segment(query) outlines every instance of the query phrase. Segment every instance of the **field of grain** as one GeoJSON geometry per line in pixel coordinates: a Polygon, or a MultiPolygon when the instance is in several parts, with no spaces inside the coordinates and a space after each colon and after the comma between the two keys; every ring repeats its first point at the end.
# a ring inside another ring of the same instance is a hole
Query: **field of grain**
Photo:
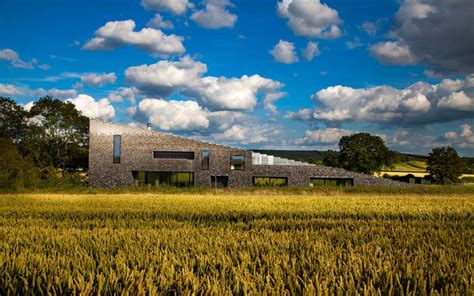
{"type": "Polygon", "coordinates": [[[474,199],[468,194],[441,195],[437,194],[350,194],[272,195],[151,194],[99,194],[95,195],[33,194],[0,195],[0,294],[122,294],[258,294],[350,294],[376,294],[389,295],[442,293],[448,295],[473,293],[474,199]]]}

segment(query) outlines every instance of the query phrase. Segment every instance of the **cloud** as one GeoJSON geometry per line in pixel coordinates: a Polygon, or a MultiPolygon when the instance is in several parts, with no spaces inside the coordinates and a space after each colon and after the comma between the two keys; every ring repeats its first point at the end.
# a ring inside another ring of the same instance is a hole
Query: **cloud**
{"type": "Polygon", "coordinates": [[[63,99],[77,96],[77,91],[74,89],[57,89],[55,88],[47,90],[41,88],[34,91],[35,95],[40,97],[45,96],[47,95],[57,99],[63,99]]]}
{"type": "Polygon", "coordinates": [[[101,87],[108,84],[114,84],[117,78],[115,74],[116,73],[110,72],[112,73],[93,74],[89,74],[82,76],[81,77],[81,81],[84,85],[101,87]]]}
{"type": "Polygon", "coordinates": [[[20,58],[19,54],[15,51],[11,49],[6,48],[0,50],[0,61],[5,61],[9,63],[12,66],[16,68],[27,69],[34,69],[37,63],[36,59],[31,60],[30,62],[26,62],[20,59],[20,58]]]}
{"type": "Polygon", "coordinates": [[[325,128],[327,129],[315,130],[309,130],[305,131],[305,136],[302,138],[294,140],[296,145],[312,145],[316,144],[321,145],[333,145],[339,142],[342,136],[350,135],[354,133],[354,131],[336,128],[325,128]]]}
{"type": "Polygon", "coordinates": [[[160,61],[154,64],[129,67],[125,72],[126,81],[133,85],[138,89],[144,93],[151,96],[160,96],[158,97],[168,96],[178,88],[186,86],[198,80],[203,73],[207,72],[207,67],[205,64],[195,61],[190,56],[184,56],[178,62],[160,61]]]}
{"type": "Polygon", "coordinates": [[[112,102],[123,102],[125,98],[126,99],[132,104],[134,105],[136,102],[136,96],[138,95],[138,91],[135,87],[129,88],[125,87],[121,87],[116,90],[109,93],[108,95],[108,99],[112,102]]]}
{"type": "Polygon", "coordinates": [[[196,130],[205,129],[209,127],[208,111],[200,107],[196,101],[176,101],[174,100],[168,101],[161,99],[144,99],[139,103],[134,116],[134,119],[142,122],[146,120],[159,129],[168,131],[173,130],[196,130]]]}
{"type": "Polygon", "coordinates": [[[74,89],[55,89],[57,88],[47,89],[39,88],[33,90],[27,87],[20,86],[16,86],[11,84],[4,84],[0,83],[0,95],[6,96],[27,97],[39,97],[50,96],[54,98],[60,99],[64,99],[77,96],[77,91],[74,89]]]}
{"type": "Polygon", "coordinates": [[[168,97],[174,92],[179,92],[188,97],[197,99],[202,105],[213,111],[222,110],[246,111],[251,110],[255,107],[258,95],[267,95],[273,93],[278,93],[284,85],[282,83],[256,75],[249,76],[244,74],[241,78],[233,78],[206,76],[202,76],[207,70],[207,66],[201,62],[195,61],[187,55],[178,61],[173,62],[169,61],[161,61],[151,65],[145,65],[130,67],[125,72],[126,81],[136,88],[147,97],[168,97]]]}
{"type": "Polygon", "coordinates": [[[339,37],[341,34],[341,30],[338,26],[341,21],[337,11],[322,3],[318,0],[283,0],[277,3],[277,11],[281,17],[288,19],[288,25],[297,36],[314,37],[329,39],[339,37]]]}
{"type": "Polygon", "coordinates": [[[192,7],[192,4],[187,0],[142,0],[141,5],[146,9],[155,11],[159,12],[163,11],[172,13],[176,15],[181,15],[185,13],[187,9],[192,7]]]}
{"type": "Polygon", "coordinates": [[[81,94],[76,97],[67,99],[66,102],[70,102],[75,105],[77,110],[82,112],[83,115],[92,118],[99,119],[105,121],[111,121],[115,116],[115,111],[114,107],[110,104],[109,100],[105,98],[97,101],[92,97],[85,94],[81,94]]]}
{"type": "Polygon", "coordinates": [[[346,45],[349,49],[353,49],[358,48],[362,46],[363,46],[363,45],[358,37],[355,37],[354,40],[348,41],[347,40],[346,45]]]}
{"type": "Polygon", "coordinates": [[[172,22],[164,20],[162,16],[158,13],[148,22],[147,26],[152,28],[159,29],[173,29],[174,27],[172,22]]]}
{"type": "Polygon", "coordinates": [[[460,110],[474,110],[474,98],[472,97],[467,96],[464,92],[465,91],[459,91],[461,92],[456,92],[452,93],[448,96],[443,97],[438,101],[437,106],[441,108],[453,109],[460,110]]]}
{"type": "Polygon", "coordinates": [[[474,85],[472,76],[468,76],[463,80],[456,80],[446,79],[439,83],[433,85],[422,82],[418,82],[403,89],[398,89],[388,86],[379,86],[357,89],[339,85],[326,88],[315,93],[312,98],[315,102],[316,107],[312,109],[303,109],[296,112],[287,113],[286,118],[310,121],[320,121],[330,125],[336,125],[348,122],[366,122],[377,123],[381,125],[393,126],[394,124],[407,126],[420,125],[437,122],[445,122],[474,117],[474,85]]]}
{"type": "Polygon", "coordinates": [[[464,149],[470,149],[474,148],[474,134],[472,131],[472,126],[468,124],[463,124],[459,126],[459,131],[450,131],[446,132],[441,135],[434,141],[433,146],[448,145],[459,148],[464,149]]]}
{"type": "Polygon", "coordinates": [[[236,124],[227,129],[221,133],[214,133],[210,135],[210,138],[216,141],[225,143],[230,144],[241,144],[245,145],[254,144],[259,144],[263,143],[270,142],[279,135],[279,131],[273,127],[266,125],[257,125],[247,126],[236,124]]]}
{"type": "Polygon", "coordinates": [[[413,55],[408,46],[398,41],[395,42],[389,41],[385,42],[381,42],[374,45],[369,48],[370,53],[381,63],[387,65],[408,65],[415,64],[417,61],[416,57],[413,55]]]}
{"type": "Polygon", "coordinates": [[[373,22],[367,21],[363,23],[362,24],[361,26],[363,31],[370,36],[374,37],[379,29],[377,22],[373,22]]]}
{"type": "Polygon", "coordinates": [[[282,40],[278,40],[280,41],[270,50],[270,54],[274,57],[275,61],[276,61],[287,64],[291,64],[299,61],[297,56],[296,55],[294,43],[282,40]]]}
{"type": "Polygon", "coordinates": [[[276,101],[287,95],[287,93],[283,92],[277,92],[279,91],[275,92],[267,93],[264,97],[264,102],[263,100],[264,108],[274,114],[278,114],[278,112],[277,108],[274,104],[276,101]]]}
{"type": "Polygon", "coordinates": [[[234,14],[229,12],[225,7],[234,5],[228,0],[204,0],[205,8],[197,11],[192,14],[190,18],[195,22],[202,27],[210,29],[231,28],[235,25],[238,17],[234,14]]]}
{"type": "Polygon", "coordinates": [[[305,49],[302,50],[302,54],[304,58],[308,61],[312,61],[314,57],[318,56],[320,55],[320,51],[318,47],[318,43],[317,42],[313,42],[309,41],[305,49]]]}
{"type": "Polygon", "coordinates": [[[24,95],[25,90],[21,88],[11,84],[4,84],[0,83],[0,95],[3,96],[20,96],[24,95]]]}
{"type": "Polygon", "coordinates": [[[207,76],[200,79],[183,89],[183,94],[195,98],[205,106],[212,110],[226,110],[251,111],[255,106],[257,102],[257,95],[262,94],[267,95],[271,93],[279,92],[283,85],[279,82],[256,75],[249,76],[244,75],[240,78],[231,78],[207,76]]]}
{"type": "Polygon", "coordinates": [[[170,35],[166,35],[158,29],[148,28],[143,28],[139,31],[134,31],[135,27],[135,22],[132,20],[127,20],[123,21],[118,21],[108,22],[95,32],[96,37],[88,41],[82,48],[86,50],[109,50],[126,45],[133,45],[143,50],[148,52],[155,57],[168,57],[174,55],[179,55],[185,52],[185,48],[182,43],[183,38],[174,34],[170,35]]]}
{"type": "MultiPolygon", "coordinates": [[[[474,18],[474,11],[471,0],[454,0],[450,1],[438,0],[429,1],[419,0],[405,0],[401,5],[396,15],[396,22],[395,27],[389,35],[395,39],[392,43],[394,50],[401,49],[411,57],[411,62],[430,66],[435,72],[448,73],[469,74],[474,72],[474,27],[471,22],[474,18]]],[[[380,52],[379,60],[385,62],[384,56],[389,55],[388,60],[393,64],[409,64],[403,59],[394,59],[390,58],[389,52],[380,52]]]]}

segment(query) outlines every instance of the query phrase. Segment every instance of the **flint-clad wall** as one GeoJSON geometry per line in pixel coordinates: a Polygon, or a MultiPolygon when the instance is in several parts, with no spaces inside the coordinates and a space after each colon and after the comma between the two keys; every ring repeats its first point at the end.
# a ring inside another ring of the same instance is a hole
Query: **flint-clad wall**
{"type": "Polygon", "coordinates": [[[251,166],[251,152],[193,140],[175,136],[163,134],[145,129],[107,123],[94,120],[90,120],[89,163],[90,182],[92,186],[105,187],[111,187],[130,186],[134,183],[132,171],[193,172],[195,185],[206,186],[211,186],[211,175],[222,176],[229,176],[229,186],[236,187],[248,186],[248,170],[251,166]],[[195,160],[157,159],[153,159],[153,151],[193,151],[195,155],[195,160]],[[245,171],[230,171],[230,155],[246,155],[245,171]],[[121,135],[121,163],[113,163],[113,135],[121,135]],[[201,151],[209,151],[209,170],[202,170],[201,151]]]}
{"type": "Polygon", "coordinates": [[[172,135],[164,134],[142,128],[107,123],[90,119],[89,155],[89,167],[90,185],[100,187],[111,187],[132,186],[134,183],[132,171],[192,172],[194,173],[194,182],[196,186],[211,186],[211,176],[229,176],[229,187],[252,187],[252,176],[288,177],[288,185],[292,186],[301,185],[308,185],[311,177],[332,177],[341,178],[348,177],[354,179],[355,184],[400,184],[390,180],[368,176],[339,169],[315,165],[252,165],[252,152],[230,147],[193,140],[172,135]],[[194,160],[153,159],[153,151],[193,151],[195,156],[194,160]],[[245,155],[245,170],[230,170],[230,155],[245,155]],[[121,135],[121,163],[113,163],[113,135],[121,135]],[[201,151],[209,151],[209,170],[202,170],[201,151]]]}

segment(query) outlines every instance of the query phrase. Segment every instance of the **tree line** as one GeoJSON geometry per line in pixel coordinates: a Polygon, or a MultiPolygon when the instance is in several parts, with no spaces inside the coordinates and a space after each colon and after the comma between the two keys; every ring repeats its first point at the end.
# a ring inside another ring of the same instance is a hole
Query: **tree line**
{"type": "Polygon", "coordinates": [[[79,112],[72,103],[63,101],[47,96],[37,100],[29,110],[9,98],[0,97],[0,151],[0,189],[15,189],[49,187],[59,185],[63,186],[68,184],[75,185],[83,183],[88,164],[88,134],[89,120],[79,112]]]}
{"type": "MultiPolygon", "coordinates": [[[[365,133],[358,133],[348,136],[343,136],[338,143],[340,152],[332,151],[328,152],[323,160],[323,164],[328,166],[344,168],[344,169],[371,175],[376,172],[380,172],[384,168],[393,168],[394,164],[401,161],[407,157],[401,154],[401,153],[389,150],[381,137],[365,133]]],[[[465,160],[459,156],[456,150],[451,147],[435,147],[429,155],[427,161],[427,171],[430,175],[431,181],[438,184],[451,184],[460,183],[460,177],[467,169],[467,164],[465,160]]]]}

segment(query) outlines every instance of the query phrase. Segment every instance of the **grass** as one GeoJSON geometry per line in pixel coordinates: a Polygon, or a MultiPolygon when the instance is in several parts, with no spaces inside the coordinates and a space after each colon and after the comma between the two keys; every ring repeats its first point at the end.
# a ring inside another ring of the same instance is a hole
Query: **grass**
{"type": "Polygon", "coordinates": [[[474,201],[470,192],[463,191],[443,193],[364,193],[337,191],[310,192],[302,195],[267,189],[237,194],[233,191],[189,193],[185,191],[162,194],[150,191],[132,194],[0,194],[0,294],[134,294],[311,294],[427,294],[436,292],[444,294],[469,294],[473,292],[474,201]]]}

